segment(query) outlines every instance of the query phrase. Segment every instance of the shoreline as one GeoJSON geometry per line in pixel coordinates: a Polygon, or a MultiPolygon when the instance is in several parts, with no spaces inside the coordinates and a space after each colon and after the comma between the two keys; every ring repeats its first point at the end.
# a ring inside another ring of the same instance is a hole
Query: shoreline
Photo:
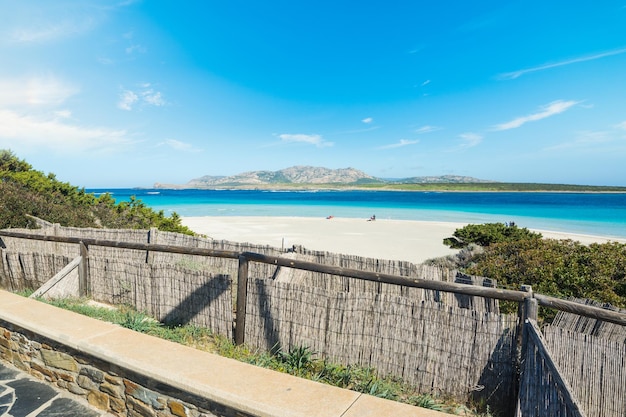
{"type": "MultiPolygon", "coordinates": [[[[381,259],[409,261],[418,264],[430,259],[456,253],[459,251],[443,245],[443,239],[451,236],[456,229],[466,226],[466,223],[408,220],[378,219],[372,222],[361,218],[273,217],[249,216],[191,216],[181,218],[181,223],[198,234],[206,235],[214,239],[266,245],[281,248],[287,248],[293,245],[300,245],[308,249],[381,259]]],[[[532,229],[528,229],[542,234],[544,238],[561,239],[571,239],[586,244],[612,241],[626,244],[626,239],[532,229]]]]}

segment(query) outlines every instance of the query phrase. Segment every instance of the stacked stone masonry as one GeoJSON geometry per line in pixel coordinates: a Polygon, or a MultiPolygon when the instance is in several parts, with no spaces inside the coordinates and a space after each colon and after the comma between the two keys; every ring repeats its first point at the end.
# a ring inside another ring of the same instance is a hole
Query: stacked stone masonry
{"type": "Polygon", "coordinates": [[[0,358],[19,369],[82,398],[86,399],[92,406],[117,416],[138,417],[228,417],[247,416],[234,410],[226,410],[218,414],[177,399],[147,388],[127,378],[110,371],[104,371],[90,364],[78,354],[69,354],[27,337],[23,334],[0,326],[0,358]]]}

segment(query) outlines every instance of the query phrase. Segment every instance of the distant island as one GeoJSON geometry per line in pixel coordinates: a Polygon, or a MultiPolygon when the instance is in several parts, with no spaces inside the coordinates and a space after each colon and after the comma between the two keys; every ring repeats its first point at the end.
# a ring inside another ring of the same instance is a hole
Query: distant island
{"type": "Polygon", "coordinates": [[[374,177],[354,168],[332,169],[322,167],[302,166],[295,166],[277,171],[251,171],[231,176],[205,176],[191,180],[185,184],[171,184],[155,183],[153,187],[157,189],[256,189],[289,190],[329,189],[346,190],[352,189],[371,190],[439,191],[550,191],[573,192],[626,192],[626,187],[610,186],[598,186],[559,184],[521,183],[507,183],[481,179],[467,176],[448,175],[415,177],[396,179],[389,179],[374,177]]]}

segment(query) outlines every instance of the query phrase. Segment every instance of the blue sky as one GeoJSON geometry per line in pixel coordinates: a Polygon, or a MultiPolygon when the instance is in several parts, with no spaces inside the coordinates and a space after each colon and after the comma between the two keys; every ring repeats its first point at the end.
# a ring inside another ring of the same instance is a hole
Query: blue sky
{"type": "Polygon", "coordinates": [[[455,174],[499,181],[611,185],[626,185],[626,0],[614,1],[392,1],[205,1],[0,0],[0,149],[9,149],[37,169],[77,186],[90,188],[150,186],[155,182],[180,184],[204,175],[231,175],[252,170],[277,170],[297,165],[343,168],[352,167],[378,177],[391,178],[455,174]]]}

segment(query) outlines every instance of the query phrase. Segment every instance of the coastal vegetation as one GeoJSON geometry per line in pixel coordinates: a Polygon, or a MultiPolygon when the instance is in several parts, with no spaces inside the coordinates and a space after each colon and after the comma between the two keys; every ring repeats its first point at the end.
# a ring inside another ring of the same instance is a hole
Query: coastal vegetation
{"type": "MultiPolygon", "coordinates": [[[[540,234],[529,231],[514,224],[491,223],[480,225],[468,225],[455,231],[452,237],[444,239],[444,244],[457,248],[464,248],[459,256],[455,257],[456,267],[468,274],[487,277],[497,280],[499,287],[519,289],[521,285],[531,285],[535,292],[562,298],[590,299],[622,308],[626,308],[626,244],[616,242],[584,244],[571,240],[543,239],[540,234]]],[[[543,312],[544,318],[551,318],[550,312],[543,312]]]]}
{"type": "Polygon", "coordinates": [[[54,174],[45,175],[42,171],[34,170],[30,164],[18,158],[9,150],[0,150],[0,228],[35,228],[35,221],[31,216],[37,217],[52,223],[58,223],[64,226],[143,229],[155,227],[161,230],[189,234],[194,234],[191,230],[181,224],[181,218],[175,213],[168,217],[161,211],[156,212],[134,197],[130,201],[117,203],[108,193],[98,196],[56,179],[54,174]]]}

